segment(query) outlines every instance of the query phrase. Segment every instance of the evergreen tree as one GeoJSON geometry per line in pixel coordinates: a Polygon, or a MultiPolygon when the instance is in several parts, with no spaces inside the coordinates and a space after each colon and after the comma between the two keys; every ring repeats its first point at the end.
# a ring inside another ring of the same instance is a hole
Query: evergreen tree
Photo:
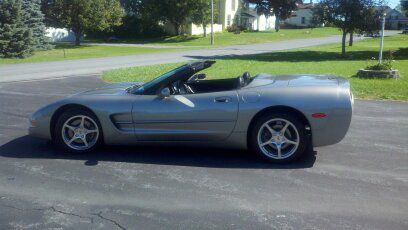
{"type": "Polygon", "coordinates": [[[32,46],[33,42],[32,31],[24,25],[24,13],[22,9],[22,4],[21,0],[1,0],[0,3],[0,57],[11,58],[23,58],[28,56],[32,54],[33,52],[32,46]]]}
{"type": "Polygon", "coordinates": [[[22,3],[24,14],[24,22],[26,26],[32,30],[34,40],[33,49],[38,50],[50,49],[53,47],[49,43],[49,39],[45,36],[46,32],[46,27],[44,21],[44,15],[41,10],[41,0],[23,0],[22,3]]]}

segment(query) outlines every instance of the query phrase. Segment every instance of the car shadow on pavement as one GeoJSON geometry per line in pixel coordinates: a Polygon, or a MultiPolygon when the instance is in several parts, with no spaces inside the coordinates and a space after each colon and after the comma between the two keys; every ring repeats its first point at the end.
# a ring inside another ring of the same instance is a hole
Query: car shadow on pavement
{"type": "Polygon", "coordinates": [[[25,136],[15,139],[1,146],[0,147],[0,157],[32,159],[63,159],[84,161],[84,165],[89,166],[96,166],[100,161],[111,162],[119,162],[149,164],[187,166],[217,168],[252,168],[283,169],[312,168],[316,160],[316,152],[312,150],[308,150],[306,154],[300,159],[293,163],[282,165],[272,164],[257,158],[248,151],[225,149],[207,148],[148,146],[105,146],[95,152],[84,154],[74,154],[64,153],[57,149],[48,141],[38,139],[29,136],[25,136]]]}

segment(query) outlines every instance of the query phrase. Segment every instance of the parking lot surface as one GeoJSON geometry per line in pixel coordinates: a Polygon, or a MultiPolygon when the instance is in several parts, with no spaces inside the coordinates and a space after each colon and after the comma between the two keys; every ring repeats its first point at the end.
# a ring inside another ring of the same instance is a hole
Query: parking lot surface
{"type": "Polygon", "coordinates": [[[0,84],[0,229],[44,229],[53,228],[78,229],[274,229],[408,229],[408,103],[357,100],[351,128],[345,139],[339,144],[315,149],[297,163],[281,166],[265,163],[253,157],[249,152],[232,150],[172,147],[105,147],[98,152],[84,155],[71,155],[61,153],[45,141],[27,137],[28,116],[39,107],[67,95],[105,84],[96,76],[83,77],[72,77],[62,79],[0,84]]]}

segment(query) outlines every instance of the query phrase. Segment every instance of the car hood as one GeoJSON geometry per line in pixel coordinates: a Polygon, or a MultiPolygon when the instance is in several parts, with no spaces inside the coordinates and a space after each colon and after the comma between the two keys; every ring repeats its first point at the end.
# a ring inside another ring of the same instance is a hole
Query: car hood
{"type": "Polygon", "coordinates": [[[127,89],[140,87],[144,83],[140,82],[123,82],[125,83],[111,84],[102,87],[91,90],[90,90],[73,95],[75,96],[96,95],[114,95],[123,94],[127,89]]]}

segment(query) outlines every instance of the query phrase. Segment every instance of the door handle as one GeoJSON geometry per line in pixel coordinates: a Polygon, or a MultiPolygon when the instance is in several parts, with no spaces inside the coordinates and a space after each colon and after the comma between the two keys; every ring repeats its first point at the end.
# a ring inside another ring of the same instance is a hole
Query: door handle
{"type": "Polygon", "coordinates": [[[214,101],[218,103],[227,103],[231,101],[231,98],[229,97],[216,97],[214,101]]]}

